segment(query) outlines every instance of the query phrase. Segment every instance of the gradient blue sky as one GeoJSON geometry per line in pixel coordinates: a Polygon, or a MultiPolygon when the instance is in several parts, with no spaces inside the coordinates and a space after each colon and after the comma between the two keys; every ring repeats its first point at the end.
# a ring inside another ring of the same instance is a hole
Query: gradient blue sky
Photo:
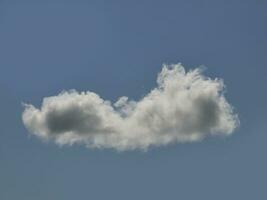
{"type": "Polygon", "coordinates": [[[267,94],[267,0],[201,1],[130,1],[39,1],[26,1],[0,0],[0,125],[0,200],[18,200],[125,199],[223,199],[266,199],[267,172],[266,146],[267,94]],[[44,143],[34,137],[29,137],[21,121],[22,101],[40,106],[43,97],[57,94],[64,89],[91,90],[114,102],[122,94],[138,100],[156,85],[156,75],[161,69],[162,63],[176,63],[181,61],[187,70],[204,64],[207,68],[205,74],[214,78],[219,77],[223,78],[227,86],[227,98],[239,115],[241,126],[230,138],[210,138],[200,143],[171,145],[166,147],[155,148],[146,153],[138,151],[118,153],[112,150],[89,150],[81,146],[59,147],[51,143],[44,143]]]}

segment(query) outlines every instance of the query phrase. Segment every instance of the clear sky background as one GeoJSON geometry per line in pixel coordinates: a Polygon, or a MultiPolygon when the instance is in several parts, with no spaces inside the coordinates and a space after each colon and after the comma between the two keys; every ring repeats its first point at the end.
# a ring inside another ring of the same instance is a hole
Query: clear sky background
{"type": "Polygon", "coordinates": [[[266,188],[267,182],[267,162],[266,158],[267,102],[267,0],[199,1],[178,0],[174,1],[55,1],[26,1],[0,0],[0,166],[0,200],[26,200],[117,199],[206,199],[239,199],[246,200],[267,198],[266,188]],[[51,143],[45,143],[34,137],[30,137],[21,120],[22,102],[31,103],[37,106],[41,105],[43,97],[55,95],[65,89],[90,90],[113,102],[119,97],[125,95],[137,100],[143,96],[156,85],[156,75],[160,72],[162,63],[177,63],[181,61],[187,70],[202,65],[207,67],[205,74],[213,78],[218,77],[223,78],[227,86],[226,96],[239,115],[241,125],[231,137],[223,138],[209,138],[200,143],[186,144],[179,144],[152,149],[147,152],[136,151],[119,153],[113,150],[89,150],[82,146],[59,147],[51,143]]]}

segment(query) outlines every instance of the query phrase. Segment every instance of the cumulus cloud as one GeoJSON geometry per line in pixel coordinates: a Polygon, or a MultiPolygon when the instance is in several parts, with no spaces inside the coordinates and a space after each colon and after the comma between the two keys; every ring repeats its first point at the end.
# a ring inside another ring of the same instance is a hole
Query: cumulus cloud
{"type": "Polygon", "coordinates": [[[32,105],[27,104],[22,115],[23,122],[29,131],[29,132],[38,137],[47,140],[52,140],[61,145],[67,144],[71,145],[76,143],[85,145],[90,148],[113,148],[119,150],[146,149],[151,146],[155,146],[166,145],[172,143],[178,143],[199,141],[208,136],[219,135],[230,135],[239,124],[239,120],[232,107],[226,100],[224,96],[224,82],[220,79],[211,79],[202,75],[202,71],[198,68],[187,72],[181,64],[163,65],[162,71],[158,74],[157,83],[158,86],[152,90],[144,97],[138,101],[130,100],[126,96],[120,97],[113,105],[110,101],[104,100],[94,92],[78,92],[74,90],[62,92],[56,96],[49,97],[45,97],[40,109],[36,108],[32,105]]]}

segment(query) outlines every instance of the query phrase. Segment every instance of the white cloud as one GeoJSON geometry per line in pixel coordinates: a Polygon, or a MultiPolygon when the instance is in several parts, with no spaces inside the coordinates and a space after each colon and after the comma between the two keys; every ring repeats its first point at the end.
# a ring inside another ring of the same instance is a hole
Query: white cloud
{"type": "Polygon", "coordinates": [[[234,114],[232,108],[223,95],[224,87],[223,81],[219,79],[211,79],[202,75],[200,69],[196,69],[186,72],[181,64],[175,65],[164,65],[157,79],[158,87],[154,89],[143,98],[138,101],[129,100],[128,97],[121,97],[113,104],[109,101],[104,100],[95,93],[89,92],[65,91],[56,96],[48,97],[44,98],[40,109],[36,108],[32,105],[26,105],[22,117],[23,121],[25,125],[31,133],[43,139],[52,140],[61,145],[79,143],[84,144],[88,147],[93,148],[114,148],[118,150],[145,149],[151,146],[165,145],[171,143],[175,143],[199,141],[207,136],[214,135],[230,135],[239,124],[238,116],[234,114]]]}

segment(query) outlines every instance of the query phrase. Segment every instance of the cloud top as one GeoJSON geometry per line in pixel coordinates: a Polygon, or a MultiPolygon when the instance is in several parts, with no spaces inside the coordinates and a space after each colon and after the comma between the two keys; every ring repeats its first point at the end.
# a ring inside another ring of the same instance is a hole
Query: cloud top
{"type": "Polygon", "coordinates": [[[84,144],[90,148],[113,148],[119,150],[146,149],[151,146],[155,146],[166,145],[170,143],[192,142],[199,141],[208,136],[217,135],[230,135],[239,124],[239,120],[232,107],[226,100],[224,96],[224,82],[220,79],[211,79],[202,75],[201,69],[196,69],[186,72],[184,68],[180,63],[173,65],[163,65],[162,71],[158,75],[157,82],[158,86],[152,90],[144,97],[138,101],[130,100],[126,96],[120,97],[113,105],[110,101],[104,100],[98,95],[92,92],[78,92],[74,90],[62,92],[56,96],[49,97],[45,97],[40,109],[36,108],[32,105],[27,104],[22,115],[23,123],[31,133],[42,139],[48,140],[52,140],[61,145],[67,144],[71,145],[77,143],[84,144]]]}

